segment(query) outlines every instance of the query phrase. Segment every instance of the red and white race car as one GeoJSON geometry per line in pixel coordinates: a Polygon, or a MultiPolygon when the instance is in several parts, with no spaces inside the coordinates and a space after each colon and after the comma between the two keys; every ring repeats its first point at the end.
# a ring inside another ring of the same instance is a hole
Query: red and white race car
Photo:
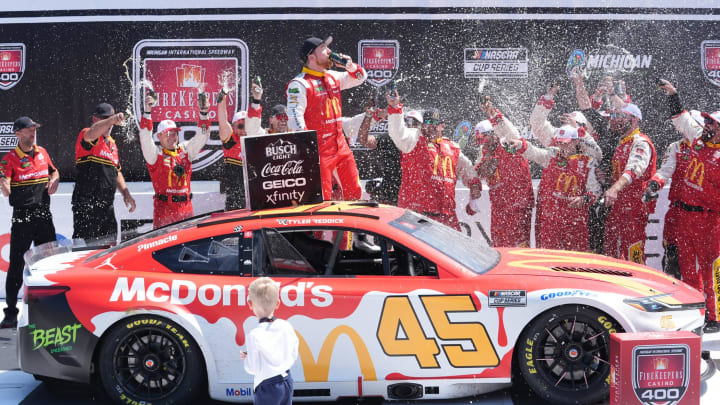
{"type": "Polygon", "coordinates": [[[586,253],[529,249],[485,249],[464,235],[411,211],[369,203],[324,203],[283,209],[213,213],[164,227],[103,251],[55,244],[41,246],[27,254],[25,306],[19,329],[20,368],[41,377],[90,383],[98,380],[109,397],[122,404],[189,402],[205,388],[214,399],[238,402],[252,402],[252,376],[245,373],[240,356],[246,334],[258,323],[246,303],[248,285],[257,276],[270,276],[281,284],[281,306],[275,315],[292,323],[300,340],[299,359],[292,368],[296,400],[319,401],[348,397],[378,396],[393,399],[434,399],[464,397],[508,387],[513,376],[522,377],[539,396],[554,404],[591,403],[608,394],[610,333],[616,332],[688,330],[700,333],[704,320],[704,296],[687,285],[649,267],[586,253]],[[342,250],[346,238],[365,234],[375,248],[342,250]]]}

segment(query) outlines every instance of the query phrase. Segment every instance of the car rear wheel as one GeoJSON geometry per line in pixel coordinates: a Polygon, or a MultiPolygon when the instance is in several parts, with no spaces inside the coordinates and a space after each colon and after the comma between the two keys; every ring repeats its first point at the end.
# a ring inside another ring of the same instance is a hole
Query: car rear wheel
{"type": "Polygon", "coordinates": [[[190,403],[201,389],[204,376],[201,356],[197,345],[186,331],[180,326],[162,317],[149,315],[127,319],[115,326],[109,331],[99,352],[98,365],[100,379],[107,394],[115,403],[132,403],[179,404],[190,403]]]}
{"type": "Polygon", "coordinates": [[[520,337],[517,353],[518,365],[526,382],[537,395],[553,404],[584,404],[595,403],[608,395],[610,367],[609,359],[610,333],[622,331],[620,325],[613,319],[598,310],[584,306],[577,305],[559,307],[549,310],[533,320],[520,337]]]}

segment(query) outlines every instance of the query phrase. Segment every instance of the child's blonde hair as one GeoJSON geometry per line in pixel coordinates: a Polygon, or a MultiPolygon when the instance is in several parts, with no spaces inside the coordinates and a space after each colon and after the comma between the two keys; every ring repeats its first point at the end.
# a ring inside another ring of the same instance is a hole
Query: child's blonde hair
{"type": "Polygon", "coordinates": [[[277,284],[269,277],[261,277],[250,283],[248,291],[248,300],[252,301],[253,305],[257,312],[258,316],[262,317],[266,317],[272,314],[279,300],[279,289],[277,284]]]}

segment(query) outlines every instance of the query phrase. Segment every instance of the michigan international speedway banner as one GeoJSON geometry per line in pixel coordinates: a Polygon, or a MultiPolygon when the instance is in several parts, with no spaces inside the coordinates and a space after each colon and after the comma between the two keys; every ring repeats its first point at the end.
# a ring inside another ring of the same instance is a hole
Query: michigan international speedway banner
{"type": "MultiPolygon", "coordinates": [[[[376,90],[384,92],[393,80],[407,108],[439,107],[447,123],[446,134],[461,142],[475,123],[485,118],[479,107],[483,96],[489,96],[526,137],[531,137],[528,120],[533,104],[554,81],[561,87],[550,119],[577,108],[567,69],[580,59],[588,72],[587,87],[590,92],[606,73],[626,82],[627,91],[643,111],[642,130],[652,138],[660,155],[679,135],[671,126],[666,98],[656,85],[657,78],[666,78],[677,86],[687,109],[720,110],[720,12],[712,1],[580,0],[521,1],[517,0],[367,0],[251,2],[247,1],[133,0],[114,3],[88,0],[37,0],[30,2],[1,2],[0,16],[0,154],[16,146],[11,123],[24,114],[43,124],[38,131],[38,143],[47,149],[70,193],[74,179],[74,145],[80,130],[90,124],[90,115],[97,103],[108,102],[130,117],[126,126],[113,131],[119,150],[124,176],[140,194],[138,211],[131,215],[119,203],[118,216],[124,223],[141,223],[151,218],[149,175],[140,150],[136,120],[142,98],[152,86],[160,101],[152,119],[174,119],[181,128],[181,141],[195,135],[197,93],[201,90],[210,94],[213,131],[209,143],[193,164],[193,181],[219,181],[222,176],[222,149],[217,133],[215,96],[222,88],[229,93],[228,114],[247,109],[249,80],[260,75],[264,89],[264,127],[272,105],[285,102],[284,90],[288,81],[300,72],[297,51],[304,38],[333,36],[332,49],[349,55],[369,70],[368,83],[343,92],[343,115],[350,116],[362,112],[365,100],[376,90]]],[[[72,233],[69,200],[59,195],[52,204],[58,233],[66,237],[72,233]]],[[[0,268],[6,268],[11,211],[4,197],[0,203],[0,268]]],[[[660,203],[648,244],[651,265],[659,267],[662,216],[667,204],[660,203]]],[[[355,148],[362,178],[373,178],[380,162],[371,151],[355,148]]],[[[217,183],[209,183],[206,209],[223,207],[217,183]]],[[[475,226],[469,227],[473,237],[484,239],[475,226]]],[[[481,218],[489,223],[489,210],[481,218]]]]}

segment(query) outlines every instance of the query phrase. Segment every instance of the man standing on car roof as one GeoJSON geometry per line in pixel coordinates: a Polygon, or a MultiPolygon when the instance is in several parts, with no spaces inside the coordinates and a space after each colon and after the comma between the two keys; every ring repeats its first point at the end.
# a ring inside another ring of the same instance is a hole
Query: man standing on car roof
{"type": "Polygon", "coordinates": [[[72,197],[73,227],[73,238],[82,238],[86,240],[115,236],[117,231],[117,222],[114,209],[115,189],[121,193],[124,201],[130,212],[135,210],[136,204],[127,187],[121,169],[117,146],[111,135],[112,127],[123,125],[124,117],[123,113],[116,113],[113,107],[107,103],[97,104],[92,116],[92,126],[82,129],[75,143],[76,167],[76,181],[72,197]]]}
{"type": "Polygon", "coordinates": [[[441,121],[439,111],[435,108],[423,112],[423,123],[421,128],[406,128],[403,117],[402,104],[396,90],[394,95],[388,94],[388,129],[390,137],[401,152],[402,179],[398,199],[398,207],[414,210],[454,229],[461,230],[456,212],[455,187],[459,176],[470,190],[470,201],[466,209],[479,210],[479,200],[482,186],[481,181],[468,158],[461,153],[459,145],[442,135],[438,128],[441,121]]]}
{"type": "Polygon", "coordinates": [[[158,125],[156,134],[160,142],[160,147],[155,144],[152,133],[153,125],[151,111],[154,101],[153,97],[147,96],[145,100],[144,111],[140,126],[140,142],[143,156],[147,164],[155,193],[153,204],[153,226],[156,228],[191,217],[193,213],[191,185],[192,161],[200,152],[209,138],[209,132],[210,123],[207,117],[208,110],[200,110],[200,119],[196,135],[188,141],[178,144],[178,129],[174,121],[170,120],[161,121],[158,125]]]}
{"type": "Polygon", "coordinates": [[[299,56],[304,65],[301,73],[289,82],[286,89],[287,102],[288,126],[291,131],[312,130],[317,131],[323,199],[331,199],[333,171],[337,171],[344,199],[351,200],[359,199],[362,193],[359,176],[354,157],[343,132],[341,90],[352,88],[362,84],[367,77],[365,70],[354,62],[348,55],[338,55],[346,63],[330,60],[331,51],[328,47],[333,37],[322,40],[313,36],[304,41],[299,51],[299,56]],[[347,71],[341,72],[327,70],[334,65],[347,71]]]}
{"type": "Polygon", "coordinates": [[[23,255],[34,242],[36,246],[44,243],[57,240],[50,210],[50,195],[56,192],[58,187],[59,173],[44,148],[36,145],[36,131],[40,124],[25,116],[14,121],[13,130],[18,139],[18,143],[15,149],[7,153],[0,161],[0,190],[4,196],[9,197],[9,202],[13,209],[11,224],[9,266],[5,284],[7,306],[4,310],[4,317],[0,324],[0,328],[17,328],[17,296],[23,280],[22,273],[25,264],[23,255]]]}

